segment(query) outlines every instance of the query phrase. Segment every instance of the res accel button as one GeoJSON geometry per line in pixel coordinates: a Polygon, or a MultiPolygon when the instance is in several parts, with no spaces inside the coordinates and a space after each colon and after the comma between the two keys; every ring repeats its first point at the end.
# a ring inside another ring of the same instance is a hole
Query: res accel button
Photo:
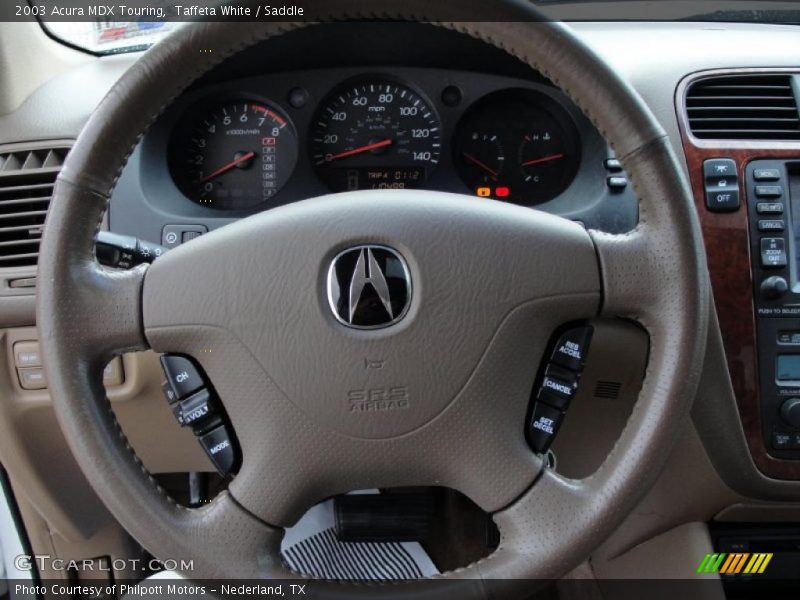
{"type": "Polygon", "coordinates": [[[585,363],[586,356],[593,331],[593,327],[587,326],[572,329],[563,334],[558,340],[551,357],[551,362],[562,367],[575,371],[580,371],[585,363]]]}
{"type": "Polygon", "coordinates": [[[170,355],[163,355],[160,360],[169,386],[176,399],[182,399],[186,397],[204,386],[203,380],[194,364],[189,359],[182,356],[170,355]]]}

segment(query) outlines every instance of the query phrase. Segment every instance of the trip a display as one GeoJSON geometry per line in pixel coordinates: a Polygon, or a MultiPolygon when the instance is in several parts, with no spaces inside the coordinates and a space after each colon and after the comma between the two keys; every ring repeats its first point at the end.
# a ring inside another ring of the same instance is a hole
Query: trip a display
{"type": "Polygon", "coordinates": [[[439,161],[441,146],[441,125],[435,112],[421,96],[406,86],[393,82],[377,80],[366,80],[345,86],[332,94],[318,112],[312,126],[310,146],[311,157],[318,176],[332,191],[343,191],[367,189],[400,189],[421,187],[439,161]]]}
{"type": "Polygon", "coordinates": [[[294,168],[298,153],[298,141],[292,126],[281,113],[262,102],[245,99],[237,99],[222,103],[202,112],[193,112],[180,126],[172,141],[170,152],[171,170],[179,189],[192,201],[211,208],[229,210],[248,209],[266,202],[275,195],[288,180],[294,168]]]}
{"type": "Polygon", "coordinates": [[[547,95],[532,90],[522,89],[511,89],[494,93],[482,99],[470,108],[460,122],[454,139],[453,156],[454,162],[463,181],[475,195],[529,205],[545,202],[555,197],[567,188],[575,176],[579,165],[580,148],[577,130],[568,113],[547,95]]]}

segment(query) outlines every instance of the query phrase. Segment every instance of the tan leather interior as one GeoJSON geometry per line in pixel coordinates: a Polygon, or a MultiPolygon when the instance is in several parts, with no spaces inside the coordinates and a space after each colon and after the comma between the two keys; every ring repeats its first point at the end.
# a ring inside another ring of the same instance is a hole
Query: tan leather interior
{"type": "MultiPolygon", "coordinates": [[[[315,419],[292,421],[296,407],[280,395],[313,398],[325,380],[296,382],[301,358],[312,351],[298,343],[275,378],[262,373],[262,357],[292,342],[293,329],[263,339],[243,320],[229,332],[219,328],[232,315],[199,295],[182,307],[168,303],[213,264],[226,265],[225,251],[240,253],[236,240],[250,235],[275,268],[299,255],[281,256],[266,235],[274,216],[231,227],[227,246],[220,231],[148,268],[113,273],[94,264],[91,243],[119,174],[139,138],[161,111],[194,79],[224,59],[226,53],[197,57],[196,47],[225,47],[230,54],[291,29],[260,24],[194,26],[135,62],[125,57],[110,58],[99,77],[111,94],[78,122],[88,128],[56,124],[46,137],[77,142],[61,175],[47,238],[38,272],[38,315],[33,315],[33,293],[9,290],[8,280],[32,275],[27,268],[0,271],[0,461],[9,475],[34,551],[76,558],[141,556],[139,542],[156,555],[196,556],[205,573],[230,576],[290,575],[275,557],[281,526],[291,524],[309,505],[330,495],[362,487],[444,483],[469,489],[469,496],[496,516],[504,541],[497,552],[468,573],[488,578],[550,578],[567,577],[680,579],[696,569],[700,557],[713,550],[707,523],[795,522],[800,514],[798,483],[767,478],[752,463],[741,428],[707,278],[705,257],[680,147],[673,93],[678,80],[701,67],[681,42],[681,33],[662,34],[678,58],[656,74],[634,57],[658,32],[636,31],[623,45],[619,33],[595,23],[564,27],[547,24],[494,22],[497,9],[474,5],[488,22],[451,22],[445,26],[499,46],[550,77],[581,107],[614,146],[641,198],[640,227],[624,237],[531,220],[529,255],[549,252],[541,236],[557,230],[551,244],[574,242],[569,259],[544,256],[558,268],[576,269],[582,252],[593,259],[574,288],[549,290],[584,297],[534,304],[507,321],[509,347],[491,352],[487,340],[507,335],[491,322],[463,365],[462,380],[483,375],[475,364],[509,373],[502,397],[515,396],[527,381],[514,379],[526,360],[537,363],[547,340],[530,343],[536,331],[578,316],[592,318],[596,333],[580,394],[554,447],[559,476],[544,468],[523,443],[471,448],[458,437],[498,434],[526,412],[522,403],[495,420],[478,405],[495,381],[475,386],[473,430],[447,409],[461,381],[424,381],[442,403],[426,414],[381,424],[367,436],[345,419],[334,428],[364,444],[358,449],[337,448],[342,466],[377,439],[406,435],[445,414],[434,437],[415,449],[396,445],[396,454],[412,466],[426,453],[441,457],[450,447],[471,454],[471,475],[442,461],[389,474],[378,456],[364,459],[361,471],[330,468],[337,460],[307,456],[284,463],[268,476],[284,495],[275,499],[258,486],[278,447],[297,435],[311,448],[325,428],[316,429],[315,419]],[[161,392],[160,351],[195,353],[224,398],[250,398],[229,411],[243,442],[264,448],[264,461],[247,464],[230,489],[204,508],[187,511],[166,494],[153,476],[214,470],[191,433],[177,425],[161,392]],[[44,347],[49,389],[22,389],[13,344],[36,340],[44,347]],[[204,562],[210,539],[261,559],[260,565],[204,562]],[[117,351],[122,351],[123,384],[103,387],[102,367],[117,351]],[[292,471],[329,469],[329,479],[308,488],[292,471]],[[596,398],[599,383],[620,383],[616,398],[596,398]],[[218,362],[197,353],[208,347],[228,358],[218,362]],[[250,366],[247,382],[236,378],[241,364],[250,366]],[[270,400],[267,409],[251,402],[257,393],[270,400]],[[205,254],[204,262],[192,264],[189,255],[205,254]],[[739,449],[720,458],[719,447],[739,449]]],[[[1,74],[0,143],[24,140],[4,122],[39,85],[15,69],[1,74]]],[[[707,58],[713,63],[752,61],[769,66],[797,58],[776,54],[792,37],[769,40],[746,59],[731,52],[745,37],[733,25],[719,43],[731,56],[707,58]]],[[[46,39],[42,44],[59,57],[40,71],[42,79],[78,68],[102,68],[46,39]]],[[[338,19],[373,14],[373,3],[340,0],[320,3],[338,19]]],[[[465,215],[465,232],[480,218],[503,228],[519,213],[465,215]]],[[[324,222],[323,213],[302,207],[280,214],[289,221],[324,222]]],[[[464,597],[512,594],[511,588],[489,589],[467,583],[457,590],[464,597]]],[[[333,225],[313,242],[336,247],[335,237],[354,239],[358,234],[333,225]]],[[[411,1],[396,16],[415,19],[432,14],[430,3],[411,1]]],[[[247,284],[260,299],[282,301],[275,287],[260,281],[247,284]]],[[[540,269],[513,293],[543,293],[540,269]]],[[[411,248],[412,269],[435,265],[411,248]]],[[[209,278],[195,290],[212,293],[225,283],[209,278]]],[[[288,309],[262,318],[271,326],[293,313],[288,309]]],[[[443,2],[441,15],[464,10],[463,3],[443,2]]],[[[421,232],[419,244],[427,234],[415,218],[403,225],[421,232]]],[[[526,7],[508,1],[509,21],[526,7]]],[[[454,349],[431,344],[428,357],[454,349]]],[[[426,216],[449,209],[445,197],[426,216]]],[[[505,295],[504,311],[522,300],[505,295]]],[[[398,234],[388,227],[377,235],[391,239],[398,234]]],[[[338,391],[349,389],[345,377],[334,383],[338,391]]],[[[316,310],[316,297],[311,297],[304,316],[316,310]]],[[[722,598],[721,585],[703,597],[722,598]]],[[[462,331],[455,319],[442,328],[462,331]]],[[[310,401],[304,411],[325,411],[310,401]]]]}

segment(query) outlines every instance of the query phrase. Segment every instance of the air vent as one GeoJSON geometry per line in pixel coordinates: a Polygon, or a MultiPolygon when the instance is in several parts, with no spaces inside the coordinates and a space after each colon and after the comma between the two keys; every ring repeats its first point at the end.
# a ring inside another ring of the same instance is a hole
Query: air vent
{"type": "Polygon", "coordinates": [[[764,74],[745,74],[706,78],[691,85],[687,92],[686,105],[690,129],[695,137],[703,139],[747,140],[800,140],[800,118],[797,101],[793,89],[791,75],[764,74]]]}
{"type": "Polygon", "coordinates": [[[32,266],[36,264],[44,221],[52,194],[55,180],[68,151],[66,147],[42,148],[7,151],[0,151],[0,268],[9,267],[32,266]]]}
{"type": "Polygon", "coordinates": [[[594,398],[609,399],[614,400],[618,398],[621,390],[622,385],[620,382],[604,381],[598,381],[595,388],[594,393],[594,398]]]}

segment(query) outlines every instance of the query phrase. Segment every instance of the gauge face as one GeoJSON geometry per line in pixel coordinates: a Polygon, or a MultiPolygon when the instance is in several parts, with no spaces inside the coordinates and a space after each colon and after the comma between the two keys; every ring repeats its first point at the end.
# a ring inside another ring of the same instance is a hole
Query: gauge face
{"type": "Polygon", "coordinates": [[[312,161],[321,180],[334,191],[345,191],[365,189],[399,189],[420,187],[439,162],[441,143],[441,125],[433,109],[415,92],[400,84],[382,81],[367,81],[350,85],[334,93],[321,108],[312,125],[310,148],[312,161]]]}
{"type": "Polygon", "coordinates": [[[580,158],[580,149],[576,127],[564,109],[548,96],[533,90],[513,89],[494,93],[481,100],[469,109],[459,124],[454,139],[454,161],[461,178],[470,190],[477,195],[528,205],[538,204],[552,199],[567,188],[576,174],[580,158]]]}
{"type": "Polygon", "coordinates": [[[288,180],[296,163],[298,151],[297,137],[286,118],[264,103],[243,99],[226,102],[202,113],[195,113],[180,126],[171,144],[171,167],[176,184],[187,197],[198,204],[222,210],[235,210],[252,208],[270,200],[288,180]]]}

